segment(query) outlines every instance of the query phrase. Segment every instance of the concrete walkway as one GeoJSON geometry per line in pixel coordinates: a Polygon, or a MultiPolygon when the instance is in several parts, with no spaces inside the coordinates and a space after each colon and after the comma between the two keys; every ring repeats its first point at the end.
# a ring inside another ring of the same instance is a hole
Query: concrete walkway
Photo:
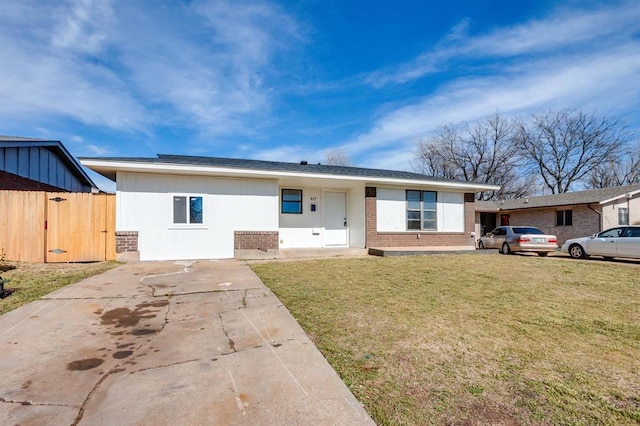
{"type": "Polygon", "coordinates": [[[237,261],[200,261],[195,263],[147,262],[125,264],[105,273],[66,287],[0,317],[0,416],[3,424],[115,425],[373,425],[371,419],[285,308],[244,263],[237,261]]]}

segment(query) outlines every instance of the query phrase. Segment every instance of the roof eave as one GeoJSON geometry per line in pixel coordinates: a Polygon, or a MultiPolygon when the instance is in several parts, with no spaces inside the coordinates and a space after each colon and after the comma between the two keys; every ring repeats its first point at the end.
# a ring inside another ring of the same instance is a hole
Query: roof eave
{"type": "Polygon", "coordinates": [[[11,147],[37,147],[46,149],[52,151],[59,156],[60,160],[66,164],[83,183],[94,189],[98,189],[97,186],[85,171],[80,163],[71,154],[64,146],[61,141],[53,140],[29,138],[22,138],[18,137],[14,138],[7,137],[0,141],[0,146],[11,147]]]}
{"type": "Polygon", "coordinates": [[[452,189],[469,192],[496,191],[501,187],[494,185],[460,182],[452,182],[424,179],[426,180],[360,176],[291,171],[256,170],[245,168],[237,168],[196,165],[190,165],[156,162],[139,162],[82,158],[81,163],[85,166],[110,179],[114,180],[118,171],[126,172],[182,174],[258,178],[266,179],[295,178],[307,178],[323,180],[338,180],[378,184],[424,186],[452,189]]]}
{"type": "Polygon", "coordinates": [[[631,198],[640,193],[640,190],[636,190],[634,191],[630,191],[623,194],[618,195],[601,201],[598,203],[601,205],[607,204],[613,201],[615,201],[622,198],[631,198]]]}

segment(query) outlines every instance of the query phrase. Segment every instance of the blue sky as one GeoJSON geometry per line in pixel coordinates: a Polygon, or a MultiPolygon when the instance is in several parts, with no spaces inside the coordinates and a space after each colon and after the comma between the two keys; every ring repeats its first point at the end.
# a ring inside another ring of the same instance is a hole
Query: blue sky
{"type": "Polygon", "coordinates": [[[61,140],[74,156],[153,156],[158,153],[215,156],[273,160],[322,162],[328,151],[342,150],[356,166],[410,170],[416,141],[428,137],[442,125],[476,120],[496,112],[510,116],[522,116],[551,109],[572,108],[620,117],[634,129],[640,129],[640,1],[418,1],[300,0],[260,1],[0,0],[0,134],[61,140]]]}

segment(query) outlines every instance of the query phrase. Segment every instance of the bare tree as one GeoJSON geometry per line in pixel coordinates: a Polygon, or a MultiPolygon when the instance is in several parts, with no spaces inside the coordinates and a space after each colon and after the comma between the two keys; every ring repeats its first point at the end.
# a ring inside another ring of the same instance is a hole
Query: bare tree
{"type": "Polygon", "coordinates": [[[452,125],[444,126],[439,133],[429,140],[418,142],[413,168],[419,172],[437,177],[457,179],[492,184],[501,186],[501,190],[479,193],[478,199],[486,200],[502,198],[517,198],[530,194],[531,180],[518,174],[519,156],[519,148],[514,142],[514,124],[497,113],[491,116],[473,123],[458,127],[452,125]]]}
{"type": "Polygon", "coordinates": [[[628,185],[640,183],[640,142],[634,146],[630,146],[624,150],[621,155],[609,155],[605,158],[587,175],[586,186],[589,188],[602,188],[615,186],[628,185]]]}
{"type": "Polygon", "coordinates": [[[343,151],[339,149],[334,150],[328,151],[325,155],[325,159],[324,163],[328,165],[341,166],[351,166],[351,161],[348,155],[343,151]]]}
{"type": "Polygon", "coordinates": [[[564,110],[557,112],[547,112],[540,115],[532,115],[530,122],[520,121],[517,126],[517,143],[527,161],[529,171],[540,176],[545,186],[552,194],[568,192],[576,182],[584,181],[592,170],[598,167],[604,159],[618,156],[628,139],[627,128],[616,119],[577,111],[564,110]]]}

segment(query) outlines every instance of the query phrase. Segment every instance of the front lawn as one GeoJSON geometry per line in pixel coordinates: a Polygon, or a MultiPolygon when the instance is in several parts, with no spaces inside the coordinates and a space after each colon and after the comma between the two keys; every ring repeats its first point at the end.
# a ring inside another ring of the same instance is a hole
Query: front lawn
{"type": "Polygon", "coordinates": [[[0,315],[32,301],[36,300],[64,286],[80,281],[93,275],[99,274],[116,266],[117,262],[108,262],[82,263],[36,263],[0,262],[0,275],[5,279],[10,279],[9,283],[5,284],[5,288],[16,290],[9,296],[0,300],[0,315]]]}
{"type": "Polygon", "coordinates": [[[640,424],[640,265],[538,257],[464,254],[387,258],[329,259],[255,264],[253,269],[288,308],[378,424],[504,424],[640,424]]]}

